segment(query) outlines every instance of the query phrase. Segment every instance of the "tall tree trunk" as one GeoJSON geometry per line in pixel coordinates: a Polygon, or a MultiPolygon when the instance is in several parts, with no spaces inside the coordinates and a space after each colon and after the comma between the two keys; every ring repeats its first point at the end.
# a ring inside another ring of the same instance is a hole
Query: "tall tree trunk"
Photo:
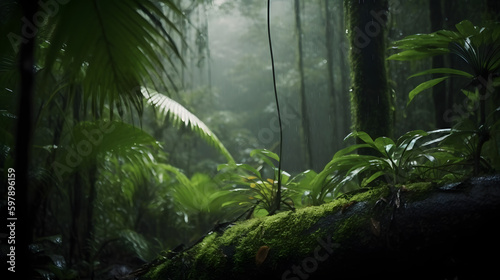
{"type": "Polygon", "coordinates": [[[386,59],[386,25],[388,9],[388,0],[371,1],[345,0],[344,4],[346,9],[347,27],[349,34],[351,75],[352,79],[351,96],[353,127],[354,131],[364,131],[374,138],[384,136],[392,137],[391,103],[387,78],[386,59]]]}
{"type": "Polygon", "coordinates": [[[84,251],[85,261],[90,263],[92,259],[92,254],[90,244],[94,238],[94,231],[95,227],[93,217],[94,210],[95,206],[95,202],[97,197],[97,189],[96,187],[98,171],[97,170],[97,162],[95,161],[89,168],[87,172],[89,180],[89,188],[86,223],[85,236],[84,242],[85,241],[84,251]]]}
{"type": "MultiPolygon", "coordinates": [[[[446,111],[448,107],[447,104],[447,100],[446,83],[440,83],[432,88],[432,95],[434,103],[435,113],[435,122],[437,128],[445,128],[449,126],[444,117],[446,111]]],[[[442,12],[441,1],[434,1],[430,0],[429,3],[430,20],[431,28],[431,32],[434,32],[443,28],[443,17],[442,12]]],[[[436,56],[432,58],[432,68],[444,68],[444,56],[436,56]]],[[[438,74],[433,74],[432,77],[433,79],[442,76],[438,74]]]]}
{"type": "Polygon", "coordinates": [[[209,93],[212,94],[212,75],[211,70],[212,72],[211,65],[211,56],[210,47],[209,42],[210,44],[209,37],[209,30],[208,25],[209,27],[208,18],[207,7],[207,3],[203,2],[202,4],[203,8],[204,18],[204,25],[203,30],[205,37],[205,49],[207,57],[206,56],[207,66],[207,73],[208,85],[209,93]]]}
{"type": "Polygon", "coordinates": [[[334,31],[332,27],[331,16],[329,4],[329,1],[324,1],[325,19],[325,31],[326,45],[327,67],[328,92],[331,96],[330,100],[332,101],[331,108],[333,112],[334,119],[334,123],[335,127],[333,128],[334,132],[333,142],[334,150],[338,150],[341,148],[338,142],[340,140],[343,138],[342,131],[342,126],[339,124],[342,123],[342,118],[340,110],[341,104],[339,94],[335,92],[334,71],[334,55],[333,51],[334,39],[334,31]]]}
{"type": "Polygon", "coordinates": [[[305,91],[305,84],[303,60],[302,32],[300,13],[300,5],[299,0],[295,0],[295,19],[297,36],[298,54],[298,60],[299,82],[299,97],[301,110],[302,130],[302,143],[304,150],[304,161],[306,165],[305,168],[307,169],[312,168],[312,148],[310,144],[311,139],[310,128],[310,124],[305,91]]]}
{"type": "MultiPolygon", "coordinates": [[[[71,218],[69,236],[69,256],[68,260],[70,268],[71,267],[82,259],[83,247],[81,240],[80,229],[83,221],[82,219],[82,207],[84,199],[84,193],[83,191],[84,185],[81,171],[77,170],[73,175],[73,185],[69,186],[68,195],[70,204],[71,218]]],[[[73,119],[75,124],[78,124],[80,120],[80,107],[82,100],[81,92],[76,88],[74,95],[73,110],[73,119]]]]}
{"type": "Polygon", "coordinates": [[[73,184],[68,193],[69,194],[70,206],[71,219],[69,233],[69,254],[68,263],[70,268],[71,267],[79,262],[78,261],[82,259],[82,245],[80,233],[80,226],[82,222],[81,217],[83,196],[82,191],[83,186],[82,182],[82,178],[80,172],[75,172],[73,176],[73,184]]]}

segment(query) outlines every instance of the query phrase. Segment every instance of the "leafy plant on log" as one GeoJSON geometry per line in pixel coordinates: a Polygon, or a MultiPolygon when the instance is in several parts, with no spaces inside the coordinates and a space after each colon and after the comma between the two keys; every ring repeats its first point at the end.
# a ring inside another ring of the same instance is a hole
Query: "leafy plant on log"
{"type": "Polygon", "coordinates": [[[417,34],[408,36],[401,40],[394,42],[392,48],[401,51],[391,56],[387,59],[406,61],[411,60],[424,59],[439,55],[452,54],[458,56],[468,67],[468,71],[452,68],[436,68],[414,74],[409,78],[431,74],[443,74],[447,76],[432,79],[422,83],[410,92],[408,104],[420,93],[448,79],[453,75],[463,77],[470,80],[462,91],[472,102],[480,103],[475,108],[478,116],[476,133],[478,138],[474,152],[474,173],[478,175],[480,171],[480,162],[482,147],[490,138],[491,134],[486,123],[487,119],[487,110],[486,106],[487,100],[493,100],[494,86],[499,85],[500,53],[500,25],[496,23],[491,23],[484,26],[475,26],[467,19],[455,25],[457,31],[443,30],[428,34],[417,34]]]}
{"type": "Polygon", "coordinates": [[[217,176],[222,183],[230,187],[231,190],[243,194],[244,201],[229,201],[225,204],[239,203],[241,205],[247,205],[258,204],[260,208],[265,209],[270,216],[280,209],[279,206],[283,205],[290,209],[294,209],[294,203],[290,196],[291,190],[287,187],[295,181],[290,179],[290,174],[276,167],[273,161],[280,162],[278,155],[270,151],[263,149],[256,149],[251,152],[250,156],[258,159],[261,163],[260,167],[255,168],[248,164],[225,164],[219,165],[218,169],[221,173],[217,176]],[[264,164],[269,168],[273,174],[273,178],[266,178],[264,174],[264,164]],[[281,188],[282,193],[278,201],[278,191],[281,188]],[[278,180],[282,184],[280,187],[278,180]]]}

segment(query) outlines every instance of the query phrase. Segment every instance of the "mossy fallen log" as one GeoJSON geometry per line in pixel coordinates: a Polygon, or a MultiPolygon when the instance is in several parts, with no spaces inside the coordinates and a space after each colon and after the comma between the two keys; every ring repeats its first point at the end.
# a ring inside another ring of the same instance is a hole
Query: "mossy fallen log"
{"type": "Polygon", "coordinates": [[[387,279],[488,279],[498,274],[496,266],[499,262],[500,228],[497,223],[500,219],[500,175],[470,179],[462,183],[437,187],[427,183],[414,184],[398,188],[383,188],[375,189],[323,205],[240,222],[221,233],[213,232],[197,245],[186,251],[159,258],[139,279],[287,279],[291,280],[306,279],[366,279],[376,277],[387,279]]]}

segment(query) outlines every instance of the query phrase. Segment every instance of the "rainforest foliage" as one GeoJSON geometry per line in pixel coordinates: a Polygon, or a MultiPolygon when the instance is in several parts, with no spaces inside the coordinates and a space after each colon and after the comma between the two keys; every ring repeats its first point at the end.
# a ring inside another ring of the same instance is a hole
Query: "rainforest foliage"
{"type": "MultiPolygon", "coordinates": [[[[107,279],[129,273],[131,269],[154,259],[161,251],[173,252],[194,244],[215,226],[229,222],[344,201],[346,196],[380,190],[382,185],[397,188],[410,183],[441,184],[460,181],[471,176],[494,173],[500,169],[500,100],[498,96],[500,57],[500,30],[497,1],[397,1],[271,1],[270,31],[273,35],[274,66],[270,61],[266,22],[266,7],[263,1],[160,0],[44,1],[35,2],[7,0],[0,3],[0,132],[1,212],[7,214],[8,198],[7,177],[11,168],[20,168],[15,174],[26,174],[15,188],[25,212],[24,246],[29,252],[31,276],[46,279],[107,279]],[[276,87],[280,99],[282,131],[278,122],[271,69],[276,70],[276,87]]],[[[2,240],[2,253],[8,249],[2,240]]]]}

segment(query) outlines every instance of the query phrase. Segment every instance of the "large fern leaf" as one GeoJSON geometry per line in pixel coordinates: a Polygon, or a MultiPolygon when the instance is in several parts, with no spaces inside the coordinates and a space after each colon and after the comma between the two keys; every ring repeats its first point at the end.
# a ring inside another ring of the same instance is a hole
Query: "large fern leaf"
{"type": "Polygon", "coordinates": [[[185,126],[195,132],[207,142],[213,146],[226,158],[229,163],[234,163],[234,159],[229,152],[215,134],[210,130],[206,124],[184,107],[182,105],[165,95],[147,88],[142,88],[141,91],[149,103],[159,109],[160,117],[169,119],[175,126],[180,127],[185,126]]]}

